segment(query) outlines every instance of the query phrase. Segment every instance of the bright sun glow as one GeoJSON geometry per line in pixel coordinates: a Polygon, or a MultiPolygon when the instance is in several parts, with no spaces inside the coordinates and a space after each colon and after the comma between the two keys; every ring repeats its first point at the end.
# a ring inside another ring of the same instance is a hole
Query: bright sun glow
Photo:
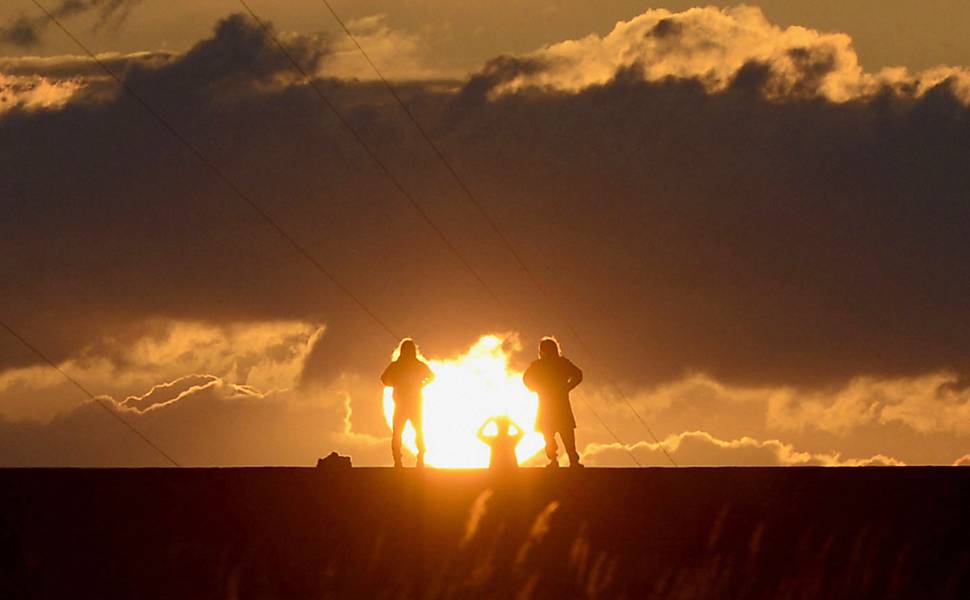
{"type": "MultiPolygon", "coordinates": [[[[537,397],[526,389],[522,381],[522,373],[511,370],[508,363],[509,358],[503,348],[503,338],[497,335],[486,335],[479,339],[466,354],[450,360],[427,360],[435,376],[435,380],[424,388],[424,404],[423,408],[426,449],[425,461],[428,465],[446,468],[488,467],[490,451],[476,436],[477,431],[490,416],[507,415],[526,433],[515,451],[520,464],[535,456],[544,446],[542,436],[533,430],[537,408],[537,397]]],[[[392,388],[385,388],[383,398],[384,413],[389,427],[392,421],[393,409],[392,388]]],[[[416,454],[414,429],[408,423],[403,435],[404,447],[416,454]]]]}

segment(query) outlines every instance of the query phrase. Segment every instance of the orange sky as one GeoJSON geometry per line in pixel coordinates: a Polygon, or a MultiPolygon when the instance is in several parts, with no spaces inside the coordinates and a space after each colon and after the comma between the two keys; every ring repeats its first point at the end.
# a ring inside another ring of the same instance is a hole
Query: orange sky
{"type": "MultiPolygon", "coordinates": [[[[677,11],[696,6],[732,7],[740,3],[716,0],[700,3],[684,0],[604,0],[594,3],[578,0],[547,0],[529,3],[513,0],[472,3],[453,0],[390,1],[386,0],[333,0],[334,7],[349,21],[384,14],[390,28],[421,37],[437,64],[447,69],[472,69],[490,57],[503,53],[522,53],[547,44],[592,33],[606,34],[616,22],[633,17],[649,8],[666,8],[677,11]]],[[[970,41],[964,26],[970,19],[970,5],[960,0],[854,0],[764,0],[746,4],[760,7],[772,22],[785,26],[798,25],[826,31],[846,32],[854,38],[862,63],[871,71],[891,65],[922,69],[943,64],[970,64],[970,41]]],[[[74,22],[97,51],[167,50],[183,51],[207,35],[215,20],[242,7],[234,0],[201,3],[183,0],[136,3],[121,27],[110,23],[92,31],[95,15],[77,17],[74,22]]],[[[337,31],[320,0],[298,0],[282,3],[254,0],[250,5],[285,29],[300,32],[337,31]]],[[[46,35],[41,45],[25,52],[44,54],[75,53],[69,42],[56,35],[46,35]]],[[[0,5],[0,23],[37,11],[27,0],[17,0],[0,5]]],[[[10,54],[26,53],[9,46],[0,49],[10,54]]],[[[53,0],[46,3],[53,8],[59,3],[53,0]]]]}
{"type": "MultiPolygon", "coordinates": [[[[625,1],[569,12],[565,3],[546,3],[531,15],[452,4],[402,11],[399,4],[359,3],[344,16],[527,266],[525,273],[419,135],[316,5],[300,4],[289,13],[255,2],[283,31],[283,41],[355,133],[350,134],[259,30],[232,5],[147,3],[91,29],[97,12],[65,19],[131,87],[396,333],[416,336],[428,358],[444,362],[463,355],[487,333],[505,340],[511,370],[522,370],[542,335],[555,334],[587,376],[576,404],[580,446],[589,465],[666,464],[665,456],[623,400],[624,396],[682,464],[954,464],[970,455],[970,328],[966,201],[970,90],[965,38],[953,30],[964,4],[917,10],[915,5],[872,4],[768,3],[763,7],[654,10],[625,1]],[[385,167],[422,209],[434,230],[381,171],[385,167]],[[319,21],[296,17],[314,9],[319,21]]],[[[378,375],[397,340],[310,265],[148,114],[50,28],[35,47],[4,46],[0,64],[0,177],[3,201],[0,306],[2,317],[186,464],[309,464],[334,449],[354,455],[355,464],[387,464],[390,459],[378,375]]],[[[156,464],[157,457],[9,337],[0,344],[0,459],[5,464],[156,464]]],[[[3,6],[0,21],[8,26],[29,8],[3,6]]]]}

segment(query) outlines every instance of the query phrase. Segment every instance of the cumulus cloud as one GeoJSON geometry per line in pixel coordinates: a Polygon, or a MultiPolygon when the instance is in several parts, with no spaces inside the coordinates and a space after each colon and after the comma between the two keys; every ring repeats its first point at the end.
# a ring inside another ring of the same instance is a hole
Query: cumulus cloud
{"type": "MultiPolygon", "coordinates": [[[[96,393],[111,395],[125,394],[152,386],[149,392],[140,396],[129,396],[124,402],[125,407],[143,409],[169,402],[196,387],[208,385],[217,379],[270,391],[291,389],[299,384],[305,360],[324,332],[323,326],[301,322],[257,322],[210,324],[206,323],[156,320],[142,323],[124,336],[99,338],[80,350],[77,355],[60,363],[58,367],[96,393]],[[154,387],[159,380],[169,382],[154,387]],[[206,375],[185,375],[192,372],[206,375]]],[[[75,407],[80,393],[56,371],[42,364],[8,369],[0,372],[0,392],[8,400],[0,405],[0,414],[9,418],[46,419],[57,413],[75,407]],[[37,397],[46,397],[46,402],[36,402],[37,397]]]]}
{"type": "Polygon", "coordinates": [[[815,428],[842,434],[867,425],[899,423],[921,433],[953,433],[963,435],[970,434],[970,392],[959,376],[952,373],[938,373],[914,378],[881,380],[869,377],[856,378],[843,388],[826,394],[797,394],[790,390],[774,396],[768,403],[768,421],[771,426],[783,429],[815,428]]]}
{"type": "MultiPolygon", "coordinates": [[[[350,21],[346,25],[385,77],[402,80],[442,78],[459,73],[443,71],[433,65],[430,47],[421,35],[394,29],[389,25],[385,14],[379,13],[350,21]]],[[[319,74],[346,79],[375,79],[376,75],[364,59],[352,41],[342,35],[331,41],[331,50],[326,67],[319,74]]]]}
{"type": "MultiPolygon", "coordinates": [[[[669,77],[698,80],[711,92],[722,91],[732,85],[752,86],[770,98],[806,98],[819,97],[839,102],[875,94],[886,87],[918,95],[950,78],[964,101],[970,100],[970,70],[940,67],[914,76],[899,68],[885,70],[878,74],[867,74],[861,67],[850,37],[843,33],[825,33],[799,26],[782,28],[769,22],[759,7],[741,5],[722,9],[714,7],[694,8],[678,13],[663,9],[650,9],[628,21],[621,21],[605,36],[592,34],[584,38],[553,44],[525,57],[529,64],[541,64],[543,68],[504,70],[503,77],[494,82],[493,93],[511,92],[529,86],[574,91],[609,82],[622,71],[646,81],[659,81],[669,77]]],[[[487,66],[483,76],[494,78],[500,65],[508,66],[508,59],[487,66]]]]}
{"type": "MultiPolygon", "coordinates": [[[[118,94],[117,85],[94,60],[86,56],[68,56],[47,57],[28,56],[12,57],[0,57],[0,113],[17,110],[27,112],[62,109],[69,101],[81,102],[87,100],[110,100],[118,94]]],[[[97,59],[114,74],[123,75],[135,64],[155,68],[163,66],[177,57],[161,52],[138,52],[125,54],[108,52],[96,54],[97,59]]]]}
{"type": "MultiPolygon", "coordinates": [[[[353,455],[360,465],[386,462],[386,426],[373,426],[380,411],[379,390],[376,383],[369,385],[350,375],[326,385],[299,386],[299,376],[307,353],[306,348],[315,344],[324,330],[292,327],[290,331],[278,324],[258,324],[218,330],[182,325],[171,328],[164,341],[152,336],[137,341],[130,352],[121,357],[112,355],[109,343],[100,349],[111,361],[154,367],[151,372],[157,373],[187,365],[215,367],[227,375],[199,374],[181,376],[119,401],[107,393],[99,396],[100,406],[74,392],[73,406],[45,420],[16,419],[0,414],[0,462],[5,466],[136,466],[166,464],[166,460],[102,411],[107,406],[183,465],[309,464],[333,449],[353,455]],[[354,397],[361,406],[356,410],[365,417],[354,417],[354,397]],[[265,386],[282,384],[290,385],[276,390],[265,386]]],[[[3,386],[30,385],[36,391],[58,387],[60,374],[52,369],[35,368],[3,373],[3,386]]],[[[80,360],[61,366],[91,389],[102,390],[97,384],[101,371],[89,367],[104,361],[80,360]]],[[[129,386],[141,379],[132,377],[129,386]]],[[[89,348],[88,357],[97,351],[89,348]]]]}
{"type": "MultiPolygon", "coordinates": [[[[775,439],[759,440],[749,437],[730,440],[719,439],[704,431],[690,431],[668,437],[661,442],[677,463],[683,466],[904,466],[903,462],[881,454],[864,458],[843,458],[839,452],[815,453],[798,451],[793,445],[775,439]]],[[[617,443],[603,444],[595,443],[587,445],[582,454],[584,461],[591,465],[608,464],[621,464],[624,454],[631,453],[645,466],[666,466],[670,465],[659,444],[641,441],[633,444],[625,445],[617,443]]]]}
{"type": "MultiPolygon", "coordinates": [[[[344,404],[335,401],[335,393],[324,391],[309,399],[294,391],[269,393],[251,387],[232,384],[215,377],[207,377],[205,383],[191,386],[166,402],[141,408],[107,398],[101,400],[184,466],[225,465],[307,465],[334,449],[352,455],[364,464],[378,462],[385,452],[366,453],[376,445],[366,436],[359,444],[340,427],[344,414],[344,404]]],[[[47,422],[0,420],[0,460],[4,466],[137,466],[168,465],[164,459],[89,400],[47,422]]],[[[185,382],[172,382],[173,388],[185,382]]]]}
{"type": "MultiPolygon", "coordinates": [[[[164,52],[98,53],[97,61],[86,56],[70,56],[41,57],[29,56],[0,58],[0,67],[8,79],[7,84],[0,80],[0,112],[17,108],[24,110],[61,107],[72,98],[78,103],[108,103],[123,94],[114,80],[104,72],[102,65],[142,94],[150,97],[161,92],[168,94],[199,94],[210,97],[227,97],[247,89],[278,89],[303,80],[272,41],[247,16],[233,15],[220,22],[215,37],[195,46],[182,56],[164,52]],[[60,92],[56,97],[51,90],[60,92]]],[[[332,57],[329,43],[324,36],[276,33],[287,52],[309,73],[320,71],[325,60],[332,57]]]]}
{"type": "Polygon", "coordinates": [[[55,80],[37,76],[19,77],[0,73],[0,114],[8,110],[18,109],[29,110],[59,108],[65,105],[68,101],[83,85],[79,79],[55,80]]]}
{"type": "MultiPolygon", "coordinates": [[[[639,412],[654,420],[660,420],[673,427],[699,423],[718,427],[722,434],[726,428],[751,427],[756,419],[766,430],[786,433],[812,431],[821,431],[844,437],[875,426],[897,425],[915,434],[944,434],[963,436],[970,434],[968,427],[970,392],[965,379],[954,373],[941,372],[905,378],[856,377],[843,384],[817,389],[788,386],[754,386],[732,385],[703,374],[694,374],[631,394],[629,399],[639,412]]],[[[620,419],[630,412],[608,388],[595,391],[591,398],[614,418],[620,419]]]]}

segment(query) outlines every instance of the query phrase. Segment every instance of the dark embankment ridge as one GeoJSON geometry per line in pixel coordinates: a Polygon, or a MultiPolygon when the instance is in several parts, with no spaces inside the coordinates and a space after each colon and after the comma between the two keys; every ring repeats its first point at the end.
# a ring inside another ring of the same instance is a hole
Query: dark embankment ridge
{"type": "Polygon", "coordinates": [[[578,597],[679,598],[969,598],[970,590],[970,468],[886,468],[858,469],[782,468],[657,469],[524,470],[502,481],[482,471],[359,469],[336,472],[302,468],[246,468],[240,469],[0,470],[0,598],[306,598],[578,597]]]}

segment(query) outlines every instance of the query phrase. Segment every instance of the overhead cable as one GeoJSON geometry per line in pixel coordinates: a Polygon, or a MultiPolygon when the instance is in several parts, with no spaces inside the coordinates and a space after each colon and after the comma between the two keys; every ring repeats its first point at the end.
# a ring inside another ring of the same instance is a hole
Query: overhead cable
{"type": "MultiPolygon", "coordinates": [[[[564,310],[525,261],[491,215],[485,208],[414,114],[337,13],[328,0],[321,0],[339,26],[354,45],[394,99],[446,169],[468,200],[483,218],[519,266],[544,297],[555,304],[572,336],[578,341],[590,357],[595,356],[564,310]]],[[[634,414],[636,418],[674,466],[679,466],[618,385],[611,381],[611,385],[621,399],[634,414]]]]}
{"type": "Polygon", "coordinates": [[[69,374],[21,334],[15,330],[5,322],[0,321],[0,327],[4,328],[7,332],[63,376],[69,382],[83,393],[96,405],[100,407],[149,446],[169,463],[175,467],[181,467],[180,463],[175,460],[171,455],[143,433],[134,425],[120,415],[117,411],[112,409],[100,398],[96,396],[85,387],[76,379],[69,374]]]}
{"type": "Polygon", "coordinates": [[[227,187],[231,190],[236,197],[247,205],[267,224],[274,230],[320,273],[355,304],[385,332],[397,341],[401,337],[383,320],[356,294],[338,279],[313,256],[307,248],[292,236],[255,201],[248,195],[226,174],[145,100],[123,79],[117,75],[37,0],[31,0],[44,14],[111,78],[116,82],[144,109],[153,117],[174,137],[183,145],[227,187]]]}

